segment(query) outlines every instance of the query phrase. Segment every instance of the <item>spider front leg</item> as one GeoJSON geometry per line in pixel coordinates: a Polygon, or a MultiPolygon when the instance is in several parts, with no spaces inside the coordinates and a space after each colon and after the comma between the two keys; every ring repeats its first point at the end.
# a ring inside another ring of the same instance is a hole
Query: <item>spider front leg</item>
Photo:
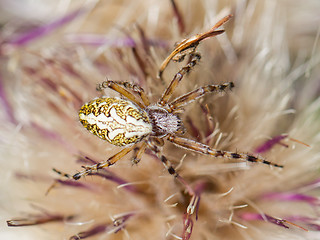
{"type": "Polygon", "coordinates": [[[191,58],[188,64],[184,67],[179,70],[179,72],[177,72],[167,88],[159,101],[159,105],[162,106],[164,106],[168,101],[172,95],[174,91],[185,74],[189,72],[199,61],[201,58],[200,54],[196,53],[190,54],[191,58]]]}
{"type": "Polygon", "coordinates": [[[177,98],[170,103],[167,104],[169,112],[172,112],[192,102],[193,101],[202,97],[206,94],[208,93],[225,91],[227,89],[231,90],[234,86],[234,82],[228,82],[230,83],[226,83],[219,85],[209,85],[202,87],[201,87],[182,96],[177,98]]]}
{"type": "Polygon", "coordinates": [[[122,150],[106,160],[90,166],[83,166],[84,170],[81,171],[73,175],[72,178],[75,180],[79,180],[80,178],[96,172],[100,169],[108,167],[114,164],[119,160],[125,156],[127,154],[132,151],[135,147],[133,144],[132,146],[124,148],[122,150]]]}
{"type": "Polygon", "coordinates": [[[271,162],[259,157],[255,157],[255,156],[243,153],[236,153],[232,152],[213,149],[206,145],[189,139],[183,138],[173,135],[169,135],[168,140],[179,146],[189,150],[192,150],[198,153],[200,153],[210,155],[214,157],[223,157],[227,158],[231,160],[241,160],[251,162],[258,162],[276,167],[283,168],[283,165],[281,165],[271,162]]]}
{"type": "Polygon", "coordinates": [[[117,92],[130,100],[136,104],[141,108],[145,108],[144,104],[149,103],[145,94],[142,88],[136,85],[126,82],[117,82],[109,80],[107,81],[105,81],[100,84],[97,85],[97,89],[98,91],[102,91],[104,89],[109,88],[117,92]],[[140,91],[141,96],[143,95],[143,98],[141,97],[144,102],[145,101],[147,102],[143,104],[136,98],[136,96],[132,93],[125,89],[127,88],[130,89],[134,91],[136,90],[138,92],[140,91]]]}
{"type": "MultiPolygon", "coordinates": [[[[163,71],[164,71],[166,67],[172,59],[174,59],[178,54],[182,53],[186,50],[190,49],[194,52],[199,43],[203,40],[223,33],[225,31],[223,30],[215,30],[218,28],[226,22],[233,16],[231,15],[227,15],[222,19],[215,24],[209,31],[199,34],[196,35],[184,40],[178,44],[168,57],[164,60],[160,67],[158,75],[160,79],[161,79],[163,71]]],[[[177,58],[180,59],[179,55],[177,58]]]]}
{"type": "MultiPolygon", "coordinates": [[[[100,84],[97,85],[97,90],[100,91],[103,89],[108,88],[110,88],[109,84],[116,84],[121,85],[127,89],[129,89],[134,92],[138,94],[145,105],[146,106],[150,105],[150,101],[145,92],[144,89],[137,85],[129,82],[123,81],[113,81],[107,80],[109,81],[105,81],[100,84]]],[[[111,88],[114,90],[112,87],[111,88]]]]}

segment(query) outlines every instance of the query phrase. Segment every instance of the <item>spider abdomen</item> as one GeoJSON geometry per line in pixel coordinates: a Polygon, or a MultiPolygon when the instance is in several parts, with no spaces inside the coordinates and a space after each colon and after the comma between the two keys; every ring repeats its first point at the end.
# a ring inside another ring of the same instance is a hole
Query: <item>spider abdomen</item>
{"type": "Polygon", "coordinates": [[[147,113],[143,110],[129,101],[117,98],[110,98],[104,97],[95,99],[83,105],[79,111],[79,118],[84,127],[97,136],[104,140],[106,140],[112,144],[119,146],[122,146],[138,142],[144,137],[148,135],[152,132],[152,127],[147,113]]]}

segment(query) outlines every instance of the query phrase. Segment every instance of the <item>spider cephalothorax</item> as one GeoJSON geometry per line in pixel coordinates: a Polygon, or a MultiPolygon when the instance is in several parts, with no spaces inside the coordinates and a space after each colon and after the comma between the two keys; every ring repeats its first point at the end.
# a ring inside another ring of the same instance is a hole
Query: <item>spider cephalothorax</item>
{"type": "Polygon", "coordinates": [[[164,137],[169,134],[173,134],[177,132],[179,132],[183,133],[184,131],[183,123],[177,114],[168,112],[167,110],[163,108],[156,105],[152,105],[154,106],[147,107],[146,110],[149,116],[150,121],[152,125],[152,131],[151,135],[157,137],[164,137]]]}

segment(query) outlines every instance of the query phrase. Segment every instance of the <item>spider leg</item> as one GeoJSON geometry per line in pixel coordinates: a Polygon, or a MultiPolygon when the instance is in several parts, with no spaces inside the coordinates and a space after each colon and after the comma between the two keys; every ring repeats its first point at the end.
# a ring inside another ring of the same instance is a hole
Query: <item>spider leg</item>
{"type": "Polygon", "coordinates": [[[177,62],[182,62],[185,58],[186,55],[190,55],[190,54],[194,53],[198,45],[198,44],[194,45],[193,45],[177,53],[172,59],[172,61],[177,62]]]}
{"type": "MultiPolygon", "coordinates": [[[[124,96],[130,100],[135,103],[141,108],[145,108],[145,106],[137,99],[135,95],[127,90],[126,87],[130,89],[129,85],[130,86],[132,86],[132,91],[134,87],[136,89],[137,89],[138,86],[133,84],[122,82],[118,83],[118,82],[107,80],[109,81],[105,81],[100,84],[97,85],[97,89],[98,91],[102,91],[104,89],[109,88],[119,93],[119,94],[124,96]],[[137,86],[135,87],[133,86],[137,86]],[[122,85],[124,86],[121,86],[122,85]]],[[[139,87],[141,90],[143,89],[139,87]]]]}
{"type": "Polygon", "coordinates": [[[216,92],[220,92],[229,89],[231,90],[234,86],[234,82],[229,82],[231,83],[226,83],[219,85],[209,85],[202,87],[199,88],[184,95],[177,98],[168,104],[169,112],[173,112],[173,111],[182,107],[203,96],[207,93],[216,92]]]}
{"type": "Polygon", "coordinates": [[[159,101],[159,105],[162,106],[163,106],[166,104],[181,80],[182,80],[183,76],[187,73],[197,64],[201,57],[200,54],[196,53],[189,54],[191,58],[188,64],[184,67],[183,67],[177,72],[167,88],[159,101]]]}
{"type": "Polygon", "coordinates": [[[135,145],[133,145],[122,149],[122,150],[106,160],[90,166],[83,166],[84,170],[81,171],[77,173],[72,176],[73,179],[76,180],[80,179],[80,178],[98,171],[98,170],[103,168],[108,167],[114,164],[123,157],[130,152],[135,148],[135,145]]]}
{"type": "MultiPolygon", "coordinates": [[[[143,102],[145,106],[151,105],[149,99],[146,94],[143,88],[142,88],[138,85],[129,82],[123,81],[117,81],[113,83],[115,83],[119,85],[121,85],[127,89],[129,89],[138,94],[143,102]]],[[[108,82],[113,82],[111,81],[105,81],[100,84],[98,84],[97,89],[99,91],[100,91],[105,88],[108,87],[108,82]]]]}
{"type": "Polygon", "coordinates": [[[255,156],[243,153],[236,153],[232,152],[213,149],[206,145],[192,140],[190,139],[183,138],[173,135],[169,135],[168,140],[172,142],[177,145],[186,149],[195,151],[195,152],[204,154],[211,155],[214,157],[223,157],[227,158],[231,160],[240,160],[252,162],[258,162],[276,167],[283,168],[283,165],[281,165],[271,162],[259,157],[255,157],[255,156]]]}
{"type": "Polygon", "coordinates": [[[223,33],[224,31],[225,30],[220,30],[214,31],[226,22],[232,17],[232,15],[228,15],[222,19],[215,24],[210,30],[204,33],[196,35],[184,40],[178,44],[168,57],[164,60],[160,67],[160,69],[158,75],[160,79],[162,75],[162,74],[166,67],[173,58],[178,54],[189,48],[193,48],[194,46],[194,50],[200,42],[201,41],[207,38],[215,36],[223,33]]]}
{"type": "Polygon", "coordinates": [[[147,144],[145,143],[147,142],[143,142],[141,146],[137,147],[136,146],[133,150],[134,152],[134,156],[132,160],[132,163],[135,165],[139,163],[141,159],[143,153],[145,152],[147,144]]]}
{"type": "Polygon", "coordinates": [[[63,172],[55,168],[52,169],[52,170],[59,175],[66,178],[71,178],[70,174],[63,172]]]}
{"type": "Polygon", "coordinates": [[[154,142],[149,139],[147,143],[150,148],[157,156],[161,161],[169,173],[171,175],[179,181],[186,189],[190,195],[191,196],[193,196],[195,194],[193,190],[189,184],[178,174],[173,166],[169,160],[162,154],[161,153],[161,146],[154,142]]]}

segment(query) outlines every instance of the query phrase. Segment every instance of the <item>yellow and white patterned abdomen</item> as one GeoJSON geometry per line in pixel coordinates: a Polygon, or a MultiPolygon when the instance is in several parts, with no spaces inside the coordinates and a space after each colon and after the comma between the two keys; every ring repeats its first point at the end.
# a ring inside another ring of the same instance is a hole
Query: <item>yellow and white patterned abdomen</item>
{"type": "Polygon", "coordinates": [[[152,126],[149,120],[147,113],[129,101],[117,98],[97,98],[82,106],[79,112],[79,118],[84,127],[97,136],[117,146],[122,146],[140,141],[145,136],[150,134],[152,130],[152,126]]]}

